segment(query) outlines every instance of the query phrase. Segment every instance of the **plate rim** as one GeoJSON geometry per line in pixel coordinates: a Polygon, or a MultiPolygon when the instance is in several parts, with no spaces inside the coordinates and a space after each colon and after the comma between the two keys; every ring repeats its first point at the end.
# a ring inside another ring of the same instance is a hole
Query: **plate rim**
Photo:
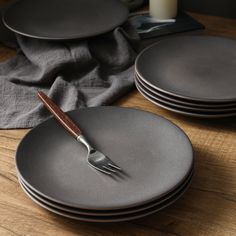
{"type": "Polygon", "coordinates": [[[138,89],[137,86],[136,87],[143,97],[150,101],[152,103],[166,110],[179,114],[184,115],[190,117],[203,118],[210,119],[212,118],[217,119],[221,118],[232,117],[236,116],[236,112],[234,113],[229,113],[217,115],[210,115],[206,114],[206,115],[194,113],[188,112],[183,111],[172,108],[166,105],[164,105],[160,103],[157,101],[155,101],[147,95],[143,94],[143,92],[138,89]]]}
{"type": "Polygon", "coordinates": [[[162,210],[166,208],[174,203],[183,196],[190,186],[192,181],[192,179],[191,178],[189,182],[186,186],[182,191],[171,200],[165,204],[166,203],[161,203],[164,204],[160,207],[155,207],[151,209],[145,210],[145,213],[142,214],[141,212],[140,214],[132,213],[135,215],[131,216],[127,216],[122,218],[122,216],[118,216],[121,218],[111,218],[111,216],[106,217],[108,218],[103,219],[99,219],[99,216],[96,220],[96,217],[86,218],[86,216],[82,216],[78,214],[78,217],[70,215],[73,213],[61,213],[61,211],[51,209],[51,208],[40,202],[34,198],[20,185],[22,189],[28,197],[38,205],[47,210],[50,212],[52,212],[55,214],[60,215],[64,217],[82,221],[89,222],[98,222],[102,223],[115,222],[119,222],[128,221],[145,217],[146,216],[153,214],[162,210]]]}
{"type": "Polygon", "coordinates": [[[16,29],[8,24],[6,20],[6,16],[8,11],[18,3],[18,1],[14,1],[8,5],[3,11],[1,19],[5,27],[6,27],[11,31],[17,34],[27,37],[35,39],[53,41],[63,41],[68,40],[68,41],[72,40],[76,40],[90,38],[104,34],[109,32],[125,23],[125,21],[127,21],[129,14],[129,10],[127,6],[123,3],[120,4],[124,6],[124,11],[126,11],[127,12],[123,15],[126,15],[126,19],[124,16],[124,20],[121,21],[112,27],[109,28],[109,29],[101,31],[100,33],[96,33],[90,34],[86,36],[80,36],[62,37],[58,37],[42,36],[38,36],[27,33],[24,33],[16,29]]]}
{"type": "Polygon", "coordinates": [[[192,106],[198,108],[208,108],[212,109],[223,108],[230,108],[235,107],[236,109],[236,102],[234,103],[221,103],[219,104],[215,103],[207,104],[207,102],[201,103],[192,102],[188,101],[183,101],[178,98],[174,98],[172,95],[168,95],[161,92],[148,85],[138,74],[135,74],[135,79],[137,79],[139,83],[149,91],[150,91],[154,94],[163,98],[164,99],[168,100],[168,101],[177,103],[181,105],[192,106]]]}
{"type": "Polygon", "coordinates": [[[29,191],[32,196],[42,202],[59,210],[62,210],[66,212],[90,216],[117,216],[131,214],[138,213],[141,211],[148,210],[148,209],[156,206],[159,205],[168,200],[180,192],[186,187],[193,177],[194,173],[194,169],[192,168],[189,174],[186,179],[182,182],[180,186],[179,186],[171,192],[167,194],[169,196],[164,197],[164,195],[162,200],[157,199],[152,202],[145,204],[145,206],[141,205],[136,207],[137,208],[133,210],[129,210],[128,208],[121,211],[99,212],[91,211],[87,210],[87,212],[83,211],[83,209],[75,208],[75,210],[68,210],[62,206],[61,207],[56,206],[48,201],[49,200],[44,199],[33,191],[30,187],[25,184],[23,180],[22,181],[19,175],[18,180],[23,187],[28,191],[29,191]]]}
{"type": "Polygon", "coordinates": [[[144,53],[153,47],[159,44],[164,41],[167,41],[172,40],[176,38],[215,38],[227,40],[232,41],[234,41],[236,45],[236,40],[230,38],[218,36],[198,35],[194,35],[190,36],[184,35],[186,36],[175,36],[171,38],[163,39],[162,39],[159,41],[154,43],[142,50],[136,58],[134,68],[135,68],[135,72],[150,86],[157,90],[169,95],[179,98],[191,101],[201,102],[214,103],[231,103],[229,102],[235,103],[236,101],[236,97],[231,99],[206,99],[202,100],[201,98],[187,96],[172,92],[156,86],[151,83],[142,76],[139,71],[137,67],[138,62],[144,53]]]}
{"type": "Polygon", "coordinates": [[[23,179],[21,179],[18,175],[18,180],[33,196],[41,201],[46,203],[46,204],[58,209],[61,210],[72,213],[77,213],[82,215],[107,216],[116,216],[129,214],[133,213],[137,213],[143,210],[145,210],[160,204],[165,201],[167,200],[177,193],[181,191],[184,187],[192,178],[194,174],[194,166],[193,166],[189,173],[189,175],[184,179],[180,185],[176,187],[173,191],[166,194],[168,196],[163,196],[163,199],[157,199],[149,203],[135,207],[136,208],[129,208],[121,210],[121,211],[117,210],[111,211],[113,210],[107,211],[95,211],[82,209],[78,208],[74,208],[73,210],[67,209],[68,206],[64,206],[65,208],[62,206],[57,206],[58,203],[54,202],[54,203],[49,202],[49,200],[45,198],[44,200],[42,196],[41,196],[33,191],[30,187],[25,184],[23,179]]]}
{"type": "Polygon", "coordinates": [[[140,89],[151,98],[155,99],[161,102],[171,106],[176,107],[176,109],[184,109],[196,112],[208,112],[212,114],[224,112],[236,112],[236,104],[234,108],[226,109],[218,109],[208,108],[210,109],[204,108],[203,109],[199,108],[193,107],[181,105],[174,102],[172,103],[169,101],[161,97],[160,96],[160,99],[158,95],[149,94],[154,92],[150,91],[144,86],[142,84],[139,80],[135,78],[137,86],[139,86],[140,89]]]}

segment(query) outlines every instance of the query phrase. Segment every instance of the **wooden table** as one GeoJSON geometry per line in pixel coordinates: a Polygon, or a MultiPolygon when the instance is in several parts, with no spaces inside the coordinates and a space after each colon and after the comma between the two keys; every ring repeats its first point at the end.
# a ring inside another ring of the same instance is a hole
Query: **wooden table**
{"type": "MultiPolygon", "coordinates": [[[[23,192],[20,187],[17,180],[14,161],[15,150],[22,137],[26,134],[28,130],[4,130],[0,131],[0,235],[46,235],[50,236],[59,235],[78,235],[82,236],[93,235],[127,235],[140,236],[144,235],[187,236],[205,235],[206,236],[217,235],[221,236],[228,235],[236,236],[236,118],[217,120],[205,120],[189,118],[166,111],[152,104],[143,98],[137,91],[134,91],[119,101],[117,105],[128,107],[133,107],[152,112],[163,116],[171,120],[182,128],[189,136],[194,146],[196,163],[195,174],[191,187],[184,196],[173,205],[160,213],[138,220],[125,223],[107,224],[85,223],[68,219],[52,214],[33,203],[23,192]]],[[[205,25],[207,29],[204,34],[227,36],[236,39],[236,20],[227,19],[201,15],[191,14],[197,19],[205,25]]],[[[0,56],[1,60],[11,57],[15,52],[0,46],[0,56]]]]}

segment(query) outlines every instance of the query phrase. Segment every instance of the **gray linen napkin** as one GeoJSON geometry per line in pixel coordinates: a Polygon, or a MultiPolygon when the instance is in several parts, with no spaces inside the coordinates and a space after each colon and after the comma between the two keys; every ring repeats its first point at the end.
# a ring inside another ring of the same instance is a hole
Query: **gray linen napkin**
{"type": "Polygon", "coordinates": [[[0,64],[0,128],[24,128],[33,127],[49,117],[49,114],[37,98],[37,91],[42,90],[47,94],[65,111],[83,107],[97,106],[110,104],[123,95],[128,92],[133,85],[133,65],[136,54],[134,44],[129,39],[129,34],[132,34],[132,38],[138,38],[130,27],[126,27],[126,31],[122,28],[117,28],[112,32],[93,38],[85,40],[62,42],[52,42],[17,36],[19,50],[16,57],[0,64]]]}

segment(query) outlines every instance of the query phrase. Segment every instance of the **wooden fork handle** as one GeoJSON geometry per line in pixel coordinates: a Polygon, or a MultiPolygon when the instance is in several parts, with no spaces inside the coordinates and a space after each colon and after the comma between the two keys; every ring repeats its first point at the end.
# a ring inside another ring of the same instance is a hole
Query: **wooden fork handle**
{"type": "Polygon", "coordinates": [[[80,136],[81,132],[78,126],[62,111],[48,96],[43,93],[44,92],[39,91],[38,94],[38,96],[45,106],[54,116],[63,126],[66,130],[70,132],[76,139],[80,136]]]}

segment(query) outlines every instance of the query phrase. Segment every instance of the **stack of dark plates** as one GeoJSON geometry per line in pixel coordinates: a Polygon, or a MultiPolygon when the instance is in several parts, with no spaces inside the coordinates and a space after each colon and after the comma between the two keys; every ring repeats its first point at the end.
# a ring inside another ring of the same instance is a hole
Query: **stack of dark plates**
{"type": "Polygon", "coordinates": [[[236,42],[235,40],[217,37],[203,36],[181,36],[163,40],[146,49],[137,57],[135,69],[135,80],[136,86],[140,93],[147,99],[153,103],[168,110],[181,114],[198,117],[213,118],[235,116],[236,112],[236,42]]]}
{"type": "Polygon", "coordinates": [[[159,211],[175,202],[185,192],[189,185],[193,174],[193,153],[191,144],[185,133],[168,120],[150,113],[134,109],[111,107],[101,107],[97,108],[81,109],[67,113],[80,127],[93,146],[104,153],[122,168],[124,172],[112,177],[97,171],[88,165],[86,158],[87,154],[86,148],[75,140],[71,136],[56,120],[52,118],[41,124],[29,132],[19,145],[16,156],[16,164],[20,184],[27,195],[38,204],[50,211],[63,216],[84,221],[103,222],[113,222],[124,221],[139,218],[159,211]]]}

